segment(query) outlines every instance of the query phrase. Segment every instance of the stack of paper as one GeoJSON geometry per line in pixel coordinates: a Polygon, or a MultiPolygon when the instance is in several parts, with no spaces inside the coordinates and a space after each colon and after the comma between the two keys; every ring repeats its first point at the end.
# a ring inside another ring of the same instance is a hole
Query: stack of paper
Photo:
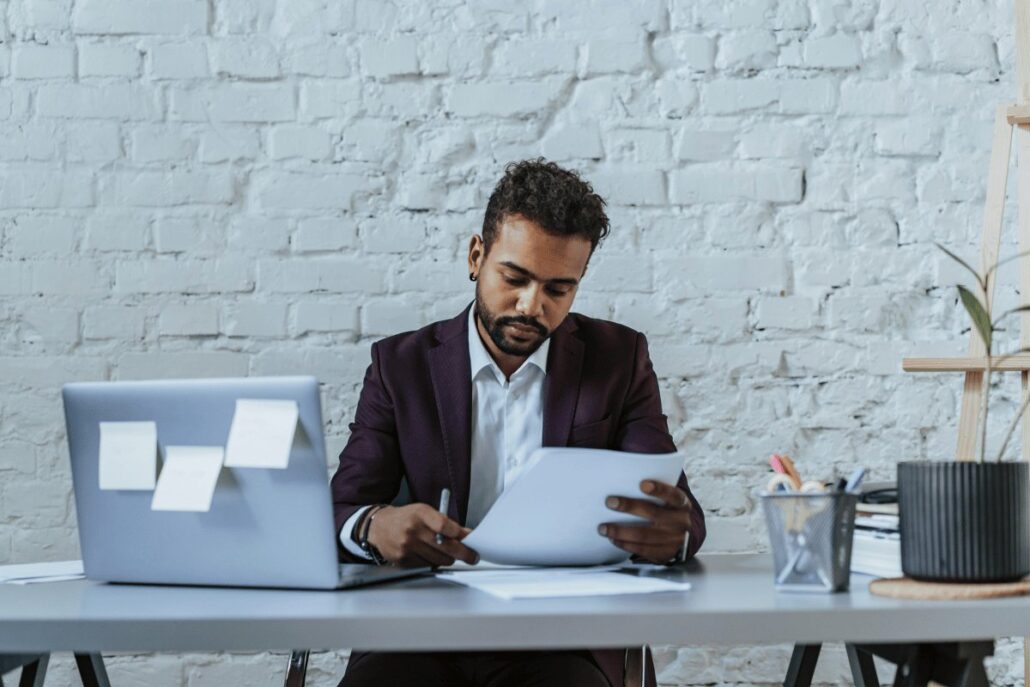
{"type": "Polygon", "coordinates": [[[611,568],[526,568],[522,569],[450,571],[439,573],[438,577],[506,599],[640,594],[660,592],[682,592],[690,589],[690,583],[672,581],[658,577],[623,574],[611,568]]]}
{"type": "Polygon", "coordinates": [[[0,583],[21,585],[45,582],[50,582],[79,579],[84,578],[83,564],[81,560],[43,563],[23,564],[0,566],[0,583]]]}

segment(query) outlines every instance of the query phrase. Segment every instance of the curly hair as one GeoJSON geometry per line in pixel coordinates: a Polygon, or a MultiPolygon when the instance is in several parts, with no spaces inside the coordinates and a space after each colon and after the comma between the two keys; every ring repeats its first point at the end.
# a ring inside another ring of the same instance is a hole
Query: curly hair
{"type": "Polygon", "coordinates": [[[488,252],[501,222],[508,216],[519,215],[538,224],[547,232],[559,236],[580,236],[591,240],[591,254],[600,241],[608,235],[611,226],[604,210],[606,202],[575,171],[567,170],[543,158],[508,163],[503,176],[490,196],[485,213],[482,232],[484,251],[488,252]]]}

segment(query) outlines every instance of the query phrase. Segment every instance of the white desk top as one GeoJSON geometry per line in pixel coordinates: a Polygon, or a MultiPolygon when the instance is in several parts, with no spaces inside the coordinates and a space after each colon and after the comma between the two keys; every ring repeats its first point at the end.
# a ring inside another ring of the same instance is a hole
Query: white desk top
{"type": "Polygon", "coordinates": [[[850,593],[824,594],[776,593],[772,584],[771,560],[766,555],[702,555],[696,568],[685,574],[694,586],[689,592],[634,596],[507,601],[429,577],[341,592],[318,592],[115,585],[78,581],[26,586],[0,585],[0,653],[47,651],[175,651],[216,650],[241,651],[349,648],[395,650],[615,647],[637,644],[734,644],[815,642],[988,639],[998,636],[1030,636],[1030,597],[960,602],[901,601],[872,596],[867,592],[869,577],[854,575],[850,593]]]}

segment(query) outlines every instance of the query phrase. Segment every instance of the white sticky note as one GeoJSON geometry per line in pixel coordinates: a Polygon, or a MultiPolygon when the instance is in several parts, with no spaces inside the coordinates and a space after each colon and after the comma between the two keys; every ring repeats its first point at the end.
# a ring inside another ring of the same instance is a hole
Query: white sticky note
{"type": "Polygon", "coordinates": [[[238,399],[227,440],[225,466],[230,467],[285,469],[288,465],[299,416],[299,410],[296,402],[291,400],[238,399]]]}
{"type": "Polygon", "coordinates": [[[157,431],[155,421],[143,422],[100,422],[99,459],[99,489],[104,490],[153,490],[155,486],[157,467],[157,431]]]}
{"type": "Polygon", "coordinates": [[[168,446],[165,450],[165,459],[152,500],[151,509],[157,511],[185,511],[204,512],[209,511],[225,455],[221,446],[168,446]]]}

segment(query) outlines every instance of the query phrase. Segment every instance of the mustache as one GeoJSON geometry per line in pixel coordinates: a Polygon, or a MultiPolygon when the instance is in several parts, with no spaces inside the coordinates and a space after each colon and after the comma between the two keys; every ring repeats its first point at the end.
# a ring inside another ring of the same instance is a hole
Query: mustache
{"type": "Polygon", "coordinates": [[[498,317],[494,324],[499,328],[509,324],[518,324],[535,329],[541,336],[545,336],[549,333],[546,328],[534,319],[526,317],[519,316],[517,317],[498,317]]]}

